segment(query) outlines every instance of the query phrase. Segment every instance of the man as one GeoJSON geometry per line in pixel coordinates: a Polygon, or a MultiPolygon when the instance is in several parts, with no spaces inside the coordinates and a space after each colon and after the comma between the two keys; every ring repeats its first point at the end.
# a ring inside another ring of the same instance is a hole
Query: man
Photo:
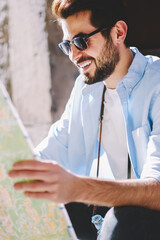
{"type": "MultiPolygon", "coordinates": [[[[47,199],[52,201],[65,203],[76,202],[111,207],[105,217],[99,239],[112,240],[118,239],[123,240],[134,239],[160,239],[160,233],[160,125],[160,61],[150,57],[144,57],[136,48],[132,49],[128,48],[127,22],[121,1],[105,0],[55,0],[53,4],[54,14],[63,31],[63,41],[60,47],[80,71],[80,76],[77,80],[64,113],[59,121],[51,126],[48,136],[37,148],[38,155],[46,161],[24,161],[14,164],[13,170],[8,174],[12,177],[19,177],[36,180],[32,182],[15,184],[16,189],[24,190],[28,197],[39,199],[47,199]],[[99,148],[100,161],[97,173],[101,179],[96,179],[94,163],[97,164],[98,144],[99,148]],[[103,120],[99,123],[100,114],[103,120]]],[[[81,239],[95,239],[95,236],[78,233],[81,239]]],[[[79,213],[75,212],[76,219],[80,217],[79,213]]]]}

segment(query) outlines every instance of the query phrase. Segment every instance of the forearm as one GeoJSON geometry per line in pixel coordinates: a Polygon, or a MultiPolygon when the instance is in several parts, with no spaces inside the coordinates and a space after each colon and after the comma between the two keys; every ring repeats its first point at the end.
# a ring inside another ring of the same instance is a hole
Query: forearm
{"type": "Polygon", "coordinates": [[[87,203],[91,204],[104,205],[112,207],[113,206],[135,205],[140,206],[147,207],[153,209],[160,210],[160,183],[153,179],[128,180],[120,181],[106,181],[88,178],[86,177],[80,177],[76,179],[75,190],[75,200],[78,201],[87,203]]]}

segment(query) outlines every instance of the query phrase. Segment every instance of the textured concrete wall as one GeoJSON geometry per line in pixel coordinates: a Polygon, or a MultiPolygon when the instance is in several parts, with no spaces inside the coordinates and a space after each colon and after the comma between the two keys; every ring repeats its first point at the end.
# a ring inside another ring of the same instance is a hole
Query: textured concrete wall
{"type": "Polygon", "coordinates": [[[45,136],[51,123],[51,98],[50,94],[51,82],[48,47],[45,18],[46,2],[45,0],[8,0],[9,18],[9,44],[10,68],[11,78],[12,98],[14,103],[17,108],[20,115],[35,145],[45,136]]]}

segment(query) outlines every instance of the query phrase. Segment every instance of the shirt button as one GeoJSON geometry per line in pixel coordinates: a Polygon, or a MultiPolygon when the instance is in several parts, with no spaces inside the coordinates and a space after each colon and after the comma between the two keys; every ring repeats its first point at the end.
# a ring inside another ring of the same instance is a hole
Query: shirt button
{"type": "Polygon", "coordinates": [[[129,88],[129,92],[133,91],[132,90],[132,88],[129,88]]]}

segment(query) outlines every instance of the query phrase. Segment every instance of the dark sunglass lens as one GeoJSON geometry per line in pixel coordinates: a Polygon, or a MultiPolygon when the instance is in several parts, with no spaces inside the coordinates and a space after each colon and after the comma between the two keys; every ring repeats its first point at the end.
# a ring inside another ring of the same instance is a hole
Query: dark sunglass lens
{"type": "Polygon", "coordinates": [[[74,38],[72,41],[72,42],[79,50],[83,50],[87,49],[88,45],[87,47],[87,43],[85,39],[81,37],[76,37],[78,38],[74,38]]]}
{"type": "Polygon", "coordinates": [[[70,47],[70,43],[67,41],[63,41],[65,42],[61,42],[59,45],[59,46],[63,52],[67,55],[69,55],[69,53],[71,49],[70,47]]]}

